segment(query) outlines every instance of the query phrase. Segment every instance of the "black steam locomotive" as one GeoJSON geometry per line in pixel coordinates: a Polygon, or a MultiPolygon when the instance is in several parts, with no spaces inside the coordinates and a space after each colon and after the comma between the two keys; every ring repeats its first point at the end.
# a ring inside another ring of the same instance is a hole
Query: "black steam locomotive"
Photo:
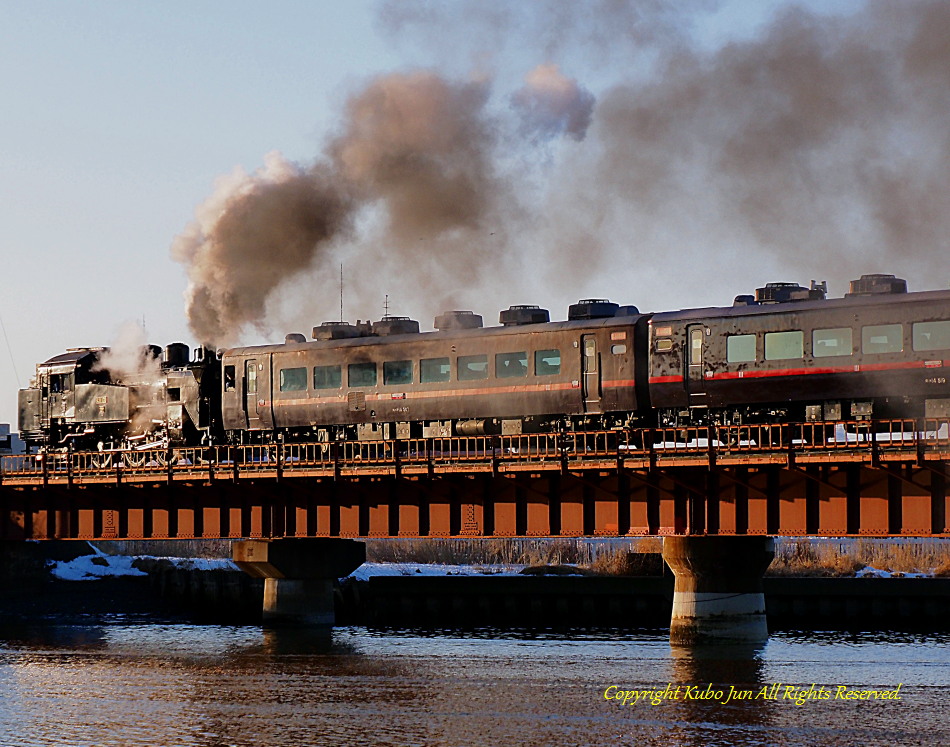
{"type": "Polygon", "coordinates": [[[188,345],[173,343],[163,350],[154,345],[137,351],[137,359],[117,370],[109,366],[109,348],[75,348],[38,365],[31,387],[18,392],[20,434],[26,444],[48,450],[105,450],[119,448],[153,448],[157,446],[208,443],[221,434],[214,432],[220,398],[220,365],[212,351],[198,348],[192,361],[188,345]]]}
{"type": "Polygon", "coordinates": [[[230,442],[373,440],[717,423],[791,422],[950,416],[950,291],[907,293],[905,282],[890,275],[864,275],[842,299],[826,299],[824,285],[769,284],[751,296],[737,296],[732,306],[650,314],[595,298],[570,306],[567,322],[550,322],[547,310],[521,305],[502,312],[499,327],[483,328],[481,317],[470,312],[449,312],[436,318],[436,332],[420,333],[417,321],[389,316],[376,323],[329,322],[314,328],[311,342],[299,334],[288,335],[283,344],[230,349],[215,355],[201,349],[192,361],[182,345],[167,347],[157,376],[148,381],[119,380],[97,366],[102,350],[71,350],[38,366],[35,386],[20,392],[20,431],[25,441],[46,448],[100,448],[230,442]]]}

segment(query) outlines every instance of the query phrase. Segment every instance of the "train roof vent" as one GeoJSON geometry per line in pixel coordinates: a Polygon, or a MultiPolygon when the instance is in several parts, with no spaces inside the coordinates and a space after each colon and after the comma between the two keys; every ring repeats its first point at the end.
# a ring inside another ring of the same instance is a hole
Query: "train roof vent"
{"type": "Polygon", "coordinates": [[[905,280],[898,278],[891,274],[864,274],[859,279],[850,281],[850,289],[845,297],[885,294],[898,294],[907,293],[907,285],[905,280]]]}
{"type": "Polygon", "coordinates": [[[418,321],[413,320],[408,317],[386,315],[380,321],[373,323],[372,328],[375,335],[382,336],[386,336],[404,334],[414,334],[420,332],[420,326],[418,321]]]}
{"type": "Polygon", "coordinates": [[[621,305],[614,316],[621,317],[636,316],[640,314],[638,307],[634,305],[621,305]]]}
{"type": "Polygon", "coordinates": [[[321,341],[344,339],[354,338],[362,336],[361,328],[348,322],[338,321],[323,322],[320,326],[313,328],[312,333],[313,339],[321,341]]]}
{"type": "Polygon", "coordinates": [[[746,294],[738,295],[734,298],[733,305],[735,307],[751,306],[756,305],[756,301],[755,296],[746,294]]]}
{"type": "Polygon", "coordinates": [[[443,331],[481,328],[483,325],[483,320],[481,315],[475,314],[471,311],[457,310],[444,312],[435,318],[434,325],[437,330],[443,331]]]}
{"type": "Polygon", "coordinates": [[[548,309],[543,309],[536,305],[512,305],[506,310],[501,310],[499,317],[500,323],[505,326],[514,326],[539,323],[545,323],[550,321],[550,315],[548,309]]]}
{"type": "Polygon", "coordinates": [[[306,343],[306,338],[304,334],[298,333],[288,333],[285,337],[285,344],[289,344],[306,343]]]}
{"type": "Polygon", "coordinates": [[[813,300],[823,300],[825,296],[825,291],[822,284],[812,283],[812,288],[806,288],[796,283],[780,283],[767,283],[765,287],[756,289],[755,302],[759,304],[769,304],[813,300]]]}
{"type": "Polygon", "coordinates": [[[582,299],[576,304],[569,305],[568,316],[568,320],[582,320],[600,318],[607,318],[615,316],[620,308],[619,304],[613,303],[605,299],[582,299]]]}

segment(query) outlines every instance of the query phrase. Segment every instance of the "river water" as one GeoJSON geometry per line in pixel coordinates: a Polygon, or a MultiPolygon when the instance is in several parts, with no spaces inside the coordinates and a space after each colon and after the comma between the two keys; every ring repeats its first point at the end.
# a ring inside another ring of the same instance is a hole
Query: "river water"
{"type": "Polygon", "coordinates": [[[777,633],[761,648],[671,649],[664,631],[644,633],[580,630],[544,633],[492,630],[431,632],[414,630],[376,631],[359,627],[335,629],[331,639],[263,632],[260,628],[169,624],[135,624],[120,620],[104,625],[49,625],[0,630],[0,745],[108,745],[161,747],[183,745],[587,745],[863,745],[950,744],[950,634],[777,633]],[[900,699],[846,700],[839,696],[868,690],[895,691],[900,699]],[[665,693],[633,702],[604,697],[637,690],[665,693]],[[790,699],[803,687],[828,699],[790,699]],[[732,686],[749,699],[728,698],[732,686]]]}

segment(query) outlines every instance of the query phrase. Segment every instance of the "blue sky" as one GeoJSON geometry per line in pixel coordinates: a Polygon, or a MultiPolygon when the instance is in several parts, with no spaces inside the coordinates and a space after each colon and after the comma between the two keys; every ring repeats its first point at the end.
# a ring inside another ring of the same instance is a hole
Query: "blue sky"
{"type": "Polygon", "coordinates": [[[0,29],[0,99],[5,113],[0,119],[0,257],[0,309],[16,371],[5,344],[0,359],[0,422],[16,422],[16,386],[26,386],[35,364],[71,346],[110,344],[121,322],[144,319],[150,338],[160,344],[180,339],[194,344],[183,315],[184,271],[169,258],[169,246],[211,189],[214,179],[241,164],[253,170],[268,151],[278,148],[290,157],[309,158],[315,153],[345,90],[364,77],[399,64],[373,30],[373,6],[367,3],[139,2],[29,2],[3,2],[0,29]]]}
{"type": "MultiPolygon", "coordinates": [[[[658,73],[649,35],[620,51],[572,41],[569,27],[548,38],[532,38],[531,30],[500,24],[497,35],[468,17],[473,4],[404,2],[396,8],[422,12],[423,23],[394,25],[391,6],[372,2],[64,2],[5,0],[0,6],[0,312],[6,334],[0,353],[0,422],[16,423],[16,389],[27,385],[37,363],[74,346],[111,344],[125,322],[143,323],[151,343],[196,342],[185,316],[183,296],[189,281],[184,267],[170,259],[171,243],[189,224],[218,179],[238,167],[253,173],[273,150],[292,163],[307,164],[325,153],[328,139],[339,131],[347,100],[377,76],[425,67],[453,79],[492,79],[488,112],[504,112],[510,95],[534,66],[551,61],[601,102],[604,92],[631,79],[645,87],[658,73]]],[[[771,279],[807,281],[822,269],[806,265],[798,275],[773,277],[789,267],[773,253],[694,266],[665,259],[641,286],[642,266],[605,267],[572,283],[570,264],[556,270],[566,277],[548,284],[543,274],[519,287],[534,297],[505,297],[506,278],[478,279],[486,288],[463,288],[456,297],[493,322],[501,303],[542,303],[558,318],[578,297],[594,295],[653,309],[730,302],[732,296],[771,279]]],[[[684,35],[700,53],[756,36],[788,2],[698,2],[692,11],[657,17],[657,25],[684,35]]],[[[533,149],[528,170],[536,195],[521,206],[543,206],[525,225],[540,226],[536,236],[525,236],[524,246],[544,243],[544,221],[553,204],[578,207],[576,198],[554,196],[547,179],[561,181],[580,147],[566,139],[533,149]]],[[[326,284],[302,284],[282,300],[273,325],[244,332],[244,341],[281,340],[288,322],[305,332],[339,305],[326,284]],[[289,308],[298,305],[305,311],[297,320],[289,308]]],[[[354,273],[362,273],[364,296],[347,304],[349,317],[379,317],[385,292],[396,300],[395,312],[417,315],[428,329],[434,309],[389,265],[378,283],[378,297],[366,295],[368,259],[354,259],[354,273]]],[[[864,4],[846,1],[809,4],[823,14],[848,16],[864,4]]],[[[701,210],[683,221],[696,223],[675,241],[695,241],[706,231],[701,210]]],[[[517,172],[527,150],[516,149],[499,160],[501,171],[517,172]]],[[[641,224],[643,241],[663,244],[666,227],[641,224]]],[[[604,222],[613,225],[623,201],[602,208],[604,222]]],[[[599,3],[575,3],[572,12],[600,9],[599,3]]],[[[372,208],[358,220],[372,222],[372,208]]],[[[544,6],[525,4],[529,14],[544,6]]],[[[595,106],[593,128],[602,112],[595,106]]]]}

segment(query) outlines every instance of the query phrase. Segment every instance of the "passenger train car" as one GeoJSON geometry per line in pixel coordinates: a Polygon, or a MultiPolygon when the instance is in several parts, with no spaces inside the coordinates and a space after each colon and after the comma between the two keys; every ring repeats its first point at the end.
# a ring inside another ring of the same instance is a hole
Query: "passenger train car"
{"type": "MultiPolygon", "coordinates": [[[[471,312],[453,312],[439,317],[440,331],[424,333],[398,328],[394,334],[305,342],[293,335],[286,344],[232,349],[222,355],[224,388],[222,395],[223,427],[232,440],[266,440],[274,430],[294,439],[331,440],[349,437],[362,440],[502,433],[513,434],[570,428],[595,429],[623,426],[648,409],[644,358],[635,354],[646,347],[647,315],[576,318],[568,322],[522,321],[488,329],[473,325],[471,312]]],[[[598,301],[594,302],[615,311],[616,305],[598,301]]]]}
{"type": "Polygon", "coordinates": [[[825,299],[823,289],[806,289],[796,285],[772,284],[758,291],[758,300],[741,295],[732,307],[698,309],[654,314],[650,321],[649,378],[650,401],[660,424],[831,421],[876,418],[944,417],[950,415],[950,290],[907,293],[904,281],[885,275],[867,275],[851,283],[851,291],[842,299],[825,299]]]}

